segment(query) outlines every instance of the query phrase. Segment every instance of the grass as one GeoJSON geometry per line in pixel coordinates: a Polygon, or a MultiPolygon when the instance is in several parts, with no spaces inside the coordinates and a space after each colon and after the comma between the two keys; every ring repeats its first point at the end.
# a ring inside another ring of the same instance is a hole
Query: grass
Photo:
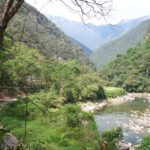
{"type": "MultiPolygon", "coordinates": [[[[47,114],[41,114],[43,113],[37,110],[33,112],[29,111],[29,115],[27,125],[27,138],[28,139],[24,140],[24,117],[21,118],[22,115],[17,113],[20,113],[24,114],[23,108],[21,113],[20,111],[19,107],[24,108],[24,104],[20,102],[13,102],[13,104],[9,104],[1,110],[0,111],[0,123],[1,123],[7,128],[19,139],[23,141],[33,149],[45,147],[45,148],[53,150],[85,150],[83,149],[88,148],[91,150],[95,150],[96,145],[98,136],[98,134],[96,126],[92,116],[88,114],[83,113],[80,109],[80,113],[83,118],[82,124],[74,128],[68,126],[67,121],[67,116],[65,111],[65,107],[60,108],[55,111],[51,111],[51,109],[49,109],[49,113],[47,114]],[[32,112],[34,113],[36,114],[32,114],[32,112]]],[[[29,108],[32,107],[32,110],[38,108],[33,108],[32,104],[29,103],[29,108]]]]}
{"type": "Polygon", "coordinates": [[[127,93],[125,89],[118,87],[104,87],[105,96],[108,98],[115,98],[116,97],[125,95],[127,93]]]}

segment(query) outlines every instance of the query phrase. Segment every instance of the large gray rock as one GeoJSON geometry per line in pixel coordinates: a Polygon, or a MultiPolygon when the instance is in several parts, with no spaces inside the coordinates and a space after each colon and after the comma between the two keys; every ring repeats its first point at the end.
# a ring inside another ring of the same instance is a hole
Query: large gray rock
{"type": "Polygon", "coordinates": [[[0,144],[0,149],[3,149],[1,150],[6,149],[12,150],[17,147],[18,141],[16,137],[9,133],[10,134],[6,134],[3,138],[0,144]]]}

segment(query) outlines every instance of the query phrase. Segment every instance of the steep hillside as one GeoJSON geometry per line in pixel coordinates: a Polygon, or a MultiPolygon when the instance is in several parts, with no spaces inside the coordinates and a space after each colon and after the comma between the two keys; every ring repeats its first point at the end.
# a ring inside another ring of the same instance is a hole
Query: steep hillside
{"type": "Polygon", "coordinates": [[[150,92],[150,38],[149,38],[142,44],[138,44],[136,47],[129,49],[125,55],[119,56],[113,61],[103,70],[101,71],[101,75],[105,80],[110,81],[107,83],[117,86],[121,86],[125,88],[127,90],[131,92],[150,92]]]}
{"type": "Polygon", "coordinates": [[[150,20],[147,20],[139,25],[135,28],[129,31],[125,34],[119,38],[109,43],[104,45],[104,46],[99,49],[98,49],[91,55],[91,59],[98,69],[100,69],[105,65],[112,61],[118,54],[124,54],[128,49],[133,47],[137,45],[139,43],[143,42],[146,35],[147,31],[150,27],[150,20]]]}
{"type": "Polygon", "coordinates": [[[143,17],[131,20],[126,21],[122,21],[119,23],[115,25],[99,25],[99,26],[91,24],[85,25],[84,24],[80,22],[70,21],[60,17],[50,17],[53,22],[65,33],[69,36],[83,44],[92,50],[94,50],[100,47],[106,43],[111,41],[115,38],[119,37],[120,36],[129,30],[133,28],[139,24],[140,23],[149,18],[150,17],[143,17]]]}
{"type": "Polygon", "coordinates": [[[88,56],[90,56],[92,54],[92,50],[88,48],[88,47],[76,40],[70,37],[71,41],[76,44],[80,46],[85,54],[88,56]]]}
{"type": "Polygon", "coordinates": [[[77,45],[72,42],[66,35],[55,26],[55,24],[50,21],[43,15],[35,9],[29,5],[25,4],[20,11],[13,19],[9,25],[8,31],[15,40],[19,42],[22,37],[22,42],[23,42],[30,47],[32,47],[38,49],[47,57],[49,56],[57,58],[66,60],[71,59],[75,59],[81,63],[84,64],[88,65],[93,66],[93,65],[89,59],[84,53],[82,49],[77,45]]]}

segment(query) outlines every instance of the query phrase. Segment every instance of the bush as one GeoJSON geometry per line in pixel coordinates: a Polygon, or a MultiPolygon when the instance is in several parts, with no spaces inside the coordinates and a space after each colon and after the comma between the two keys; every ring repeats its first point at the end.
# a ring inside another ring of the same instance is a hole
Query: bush
{"type": "Polygon", "coordinates": [[[24,119],[24,115],[25,103],[21,100],[16,100],[18,101],[12,102],[4,106],[0,113],[0,118],[4,117],[2,116],[16,117],[18,119],[24,119]]]}
{"type": "Polygon", "coordinates": [[[140,146],[139,145],[138,150],[150,150],[150,135],[149,137],[145,137],[142,142],[140,146]]]}
{"type": "Polygon", "coordinates": [[[76,105],[68,104],[65,109],[66,114],[67,118],[67,125],[70,127],[74,128],[80,126],[82,122],[80,121],[82,121],[81,118],[81,111],[80,106],[76,105]]]}
{"type": "Polygon", "coordinates": [[[65,98],[57,95],[56,93],[52,91],[53,92],[47,92],[49,93],[43,92],[37,93],[30,96],[30,99],[35,102],[38,103],[43,104],[46,109],[51,108],[55,108],[59,107],[65,102],[65,98]]]}
{"type": "Polygon", "coordinates": [[[99,144],[101,150],[107,150],[105,149],[110,150],[118,150],[117,145],[116,145],[118,141],[118,140],[122,138],[122,129],[120,128],[115,128],[117,129],[113,129],[106,131],[102,134],[100,139],[99,144]]]}
{"type": "Polygon", "coordinates": [[[102,140],[109,142],[108,143],[117,141],[122,138],[122,129],[120,128],[115,128],[117,129],[112,129],[104,132],[102,135],[102,140]]]}
{"type": "Polygon", "coordinates": [[[122,88],[114,87],[104,87],[104,91],[107,98],[113,98],[119,96],[125,95],[126,94],[126,90],[122,88]]]}

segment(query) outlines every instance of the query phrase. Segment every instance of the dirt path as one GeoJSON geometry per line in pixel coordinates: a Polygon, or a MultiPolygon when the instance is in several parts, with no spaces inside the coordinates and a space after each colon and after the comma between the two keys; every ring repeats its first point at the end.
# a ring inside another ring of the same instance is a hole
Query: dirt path
{"type": "Polygon", "coordinates": [[[3,99],[0,99],[0,108],[1,108],[6,104],[11,102],[16,101],[16,98],[7,98],[3,99]]]}

